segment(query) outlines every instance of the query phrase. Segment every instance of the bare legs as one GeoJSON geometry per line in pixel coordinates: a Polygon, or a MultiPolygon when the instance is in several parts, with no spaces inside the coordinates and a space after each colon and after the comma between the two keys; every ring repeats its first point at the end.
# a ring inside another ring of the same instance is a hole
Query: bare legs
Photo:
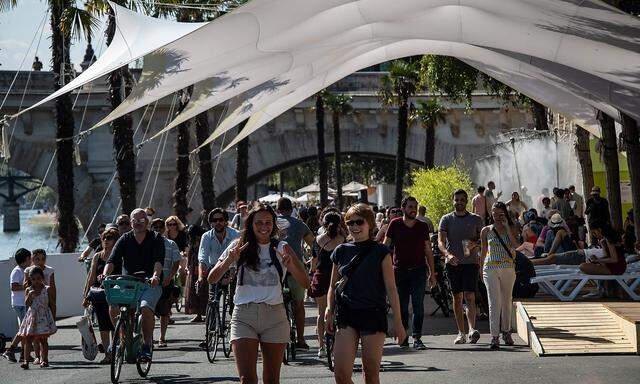
{"type": "Polygon", "coordinates": [[[458,293],[453,295],[454,312],[455,316],[456,324],[459,332],[464,334],[465,332],[464,316],[463,305],[463,297],[467,304],[467,317],[468,325],[470,330],[475,330],[476,312],[475,292],[465,292],[463,293],[458,293]]]}
{"type": "Polygon", "coordinates": [[[335,365],[334,370],[335,380],[337,384],[353,384],[352,377],[353,367],[358,345],[358,341],[361,340],[362,346],[362,353],[363,375],[366,384],[379,384],[379,372],[382,356],[385,337],[385,333],[377,333],[373,335],[368,335],[360,337],[357,331],[350,327],[336,330],[334,351],[335,359],[334,363],[335,365]]]}
{"type": "Polygon", "coordinates": [[[236,365],[241,384],[258,384],[257,367],[258,345],[260,345],[263,361],[263,373],[262,375],[264,384],[277,384],[280,380],[280,370],[284,353],[286,347],[286,343],[260,343],[254,339],[240,339],[232,342],[232,346],[236,359],[236,365]]]}
{"type": "Polygon", "coordinates": [[[318,313],[316,325],[318,340],[320,348],[324,348],[324,336],[325,330],[324,315],[327,305],[327,295],[321,297],[315,298],[318,306],[318,313]]]}

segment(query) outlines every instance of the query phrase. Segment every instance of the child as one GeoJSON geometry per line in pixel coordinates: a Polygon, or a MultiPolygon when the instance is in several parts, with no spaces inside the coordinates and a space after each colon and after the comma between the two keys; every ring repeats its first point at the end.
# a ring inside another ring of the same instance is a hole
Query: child
{"type": "MultiPolygon", "coordinates": [[[[27,288],[25,303],[28,308],[27,312],[18,332],[18,335],[22,337],[26,357],[30,352],[30,341],[39,346],[40,352],[40,366],[44,368],[49,366],[48,359],[48,337],[57,331],[53,314],[55,311],[55,300],[48,286],[44,284],[45,276],[43,270],[37,266],[33,266],[29,272],[29,278],[31,283],[31,287],[27,288]]],[[[20,367],[24,369],[29,369],[29,362],[27,358],[20,367]]]]}
{"type": "MultiPolygon", "coordinates": [[[[18,321],[18,326],[20,326],[27,312],[25,304],[25,288],[24,284],[25,276],[25,268],[31,265],[31,252],[24,248],[20,248],[16,252],[14,256],[17,265],[12,271],[10,277],[11,301],[11,305],[16,314],[18,321]]],[[[15,356],[15,349],[20,341],[21,339],[17,334],[11,344],[7,349],[2,356],[11,362],[17,362],[15,356]]],[[[21,356],[21,360],[24,360],[24,349],[21,356]]]]}
{"type": "MultiPolygon", "coordinates": [[[[56,296],[56,288],[54,272],[54,268],[45,264],[47,255],[45,249],[35,249],[32,253],[32,266],[27,268],[25,271],[25,287],[30,287],[30,282],[28,278],[29,274],[31,268],[37,266],[43,271],[44,279],[44,284],[49,287],[49,289],[52,293],[55,300],[56,296]]],[[[53,314],[55,319],[55,311],[53,314]]]]}

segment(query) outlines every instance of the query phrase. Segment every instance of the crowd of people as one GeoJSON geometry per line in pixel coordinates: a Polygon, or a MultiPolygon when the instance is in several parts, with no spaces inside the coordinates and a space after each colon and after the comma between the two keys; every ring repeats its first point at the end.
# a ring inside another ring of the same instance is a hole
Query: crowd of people
{"type": "MultiPolygon", "coordinates": [[[[134,210],[130,215],[120,215],[114,224],[100,225],[99,238],[92,241],[79,258],[89,266],[82,304],[93,308],[98,324],[103,365],[110,363],[110,343],[118,310],[108,305],[101,283],[107,275],[140,272],[149,280],[140,300],[143,345],[138,359],[150,360],[155,318],[160,318],[160,333],[157,348],[167,347],[173,304],[183,293],[186,313],[192,315],[191,323],[203,322],[208,303],[219,294],[220,287],[232,286],[233,310],[230,325],[230,336],[240,382],[256,383],[258,350],[262,351],[264,382],[278,382],[285,347],[290,340],[290,323],[284,310],[283,287],[287,287],[292,298],[297,350],[310,350],[305,340],[305,300],[313,299],[317,306],[316,333],[319,359],[326,356],[325,333],[334,334],[335,382],[350,383],[358,344],[362,345],[362,363],[366,383],[377,383],[385,338],[392,333],[401,348],[412,348],[419,351],[427,348],[422,340],[425,293],[445,278],[451,294],[457,332],[453,344],[477,343],[481,337],[475,320],[489,318],[490,349],[513,345],[511,318],[513,297],[533,297],[538,287],[529,281],[535,274],[534,264],[574,264],[587,274],[621,274],[626,270],[627,255],[637,253],[639,243],[633,237],[633,215],[627,216],[624,235],[611,228],[608,204],[595,186],[586,202],[572,187],[554,189],[551,197],[545,189],[533,205],[523,188],[504,203],[493,181],[485,187],[480,185],[471,200],[466,190],[455,190],[451,196],[452,210],[435,225],[415,197],[404,197],[399,207],[380,207],[358,203],[341,212],[337,208],[297,207],[287,198],[281,198],[275,207],[257,203],[237,202],[234,217],[221,207],[202,214],[200,222],[187,227],[178,217],[158,218],[152,208],[134,210]],[[436,265],[443,266],[444,276],[436,274],[436,265]]],[[[45,251],[20,249],[15,254],[16,267],[11,275],[12,305],[20,323],[19,332],[3,356],[15,363],[17,344],[22,344],[20,361],[25,370],[31,361],[44,367],[49,366],[47,338],[55,332],[56,294],[54,270],[46,264],[45,251]]]]}

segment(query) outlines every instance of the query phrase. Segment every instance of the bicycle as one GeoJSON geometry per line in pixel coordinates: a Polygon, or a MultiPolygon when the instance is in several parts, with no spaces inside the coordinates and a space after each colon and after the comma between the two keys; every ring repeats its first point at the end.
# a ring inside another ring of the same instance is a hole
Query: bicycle
{"type": "MultiPolygon", "coordinates": [[[[110,275],[103,282],[108,304],[121,308],[114,330],[111,346],[111,358],[110,373],[112,383],[118,384],[122,366],[125,361],[130,364],[135,363],[139,375],[144,378],[148,375],[152,362],[152,357],[148,362],[143,362],[138,359],[138,354],[142,347],[143,343],[141,331],[141,314],[139,306],[139,301],[143,290],[148,283],[147,279],[132,276],[118,275],[110,275]]],[[[150,350],[153,357],[153,342],[150,350]]]]}
{"type": "Polygon", "coordinates": [[[426,293],[430,294],[437,306],[430,316],[434,316],[437,311],[440,309],[445,317],[449,317],[452,312],[452,305],[453,299],[448,280],[446,277],[446,272],[440,251],[437,245],[437,234],[432,237],[434,264],[436,276],[436,285],[428,291],[426,293]]]}
{"type": "Polygon", "coordinates": [[[290,338],[285,351],[283,359],[283,363],[286,364],[296,359],[296,333],[295,318],[293,308],[293,302],[289,288],[285,283],[282,290],[283,298],[283,302],[288,320],[290,324],[290,338]]]}
{"type": "Polygon", "coordinates": [[[210,363],[214,362],[216,357],[220,340],[222,343],[222,349],[225,357],[229,358],[231,354],[230,329],[230,317],[232,312],[229,291],[229,285],[216,284],[214,288],[209,290],[209,300],[207,305],[205,321],[205,347],[207,358],[210,363]],[[229,315],[229,320],[227,317],[227,312],[229,315]]]}

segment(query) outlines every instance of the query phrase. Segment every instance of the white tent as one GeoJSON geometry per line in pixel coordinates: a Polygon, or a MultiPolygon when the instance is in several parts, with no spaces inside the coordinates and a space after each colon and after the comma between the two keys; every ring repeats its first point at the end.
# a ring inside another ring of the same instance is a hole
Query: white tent
{"type": "MultiPolygon", "coordinates": [[[[302,194],[315,193],[320,193],[320,187],[318,183],[313,183],[297,190],[296,193],[302,194]]],[[[333,188],[328,188],[328,193],[336,193],[336,192],[333,188]]]]}
{"type": "Polygon", "coordinates": [[[282,196],[278,193],[274,193],[260,198],[257,200],[262,203],[277,203],[280,198],[282,197],[287,198],[292,201],[295,201],[295,198],[287,194],[283,194],[282,196]]]}
{"type": "Polygon", "coordinates": [[[343,192],[359,192],[359,191],[368,189],[368,186],[354,181],[352,181],[342,187],[343,192]]]}
{"type": "MultiPolygon", "coordinates": [[[[317,195],[313,195],[309,193],[307,193],[297,198],[295,198],[295,202],[302,203],[307,203],[311,201],[319,201],[319,199],[317,195]]],[[[331,201],[335,200],[330,196],[328,196],[328,200],[331,201]]]]}
{"type": "Polygon", "coordinates": [[[251,117],[244,129],[229,145],[233,145],[288,109],[327,86],[357,70],[395,58],[428,53],[455,56],[581,124],[595,134],[600,134],[594,118],[598,109],[619,120],[618,110],[640,119],[640,20],[596,0],[396,0],[390,7],[388,0],[317,0],[300,5],[299,0],[254,0],[205,25],[189,26],[163,21],[162,32],[140,34],[141,25],[154,25],[147,16],[137,15],[115,6],[120,35],[133,39],[116,39],[109,50],[128,54],[105,54],[81,81],[72,82],[54,96],[68,91],[144,54],[144,67],[140,80],[130,96],[98,126],[190,85],[194,85],[194,94],[189,104],[166,129],[228,100],[230,113],[209,139],[214,139],[244,119],[251,117]]]}

